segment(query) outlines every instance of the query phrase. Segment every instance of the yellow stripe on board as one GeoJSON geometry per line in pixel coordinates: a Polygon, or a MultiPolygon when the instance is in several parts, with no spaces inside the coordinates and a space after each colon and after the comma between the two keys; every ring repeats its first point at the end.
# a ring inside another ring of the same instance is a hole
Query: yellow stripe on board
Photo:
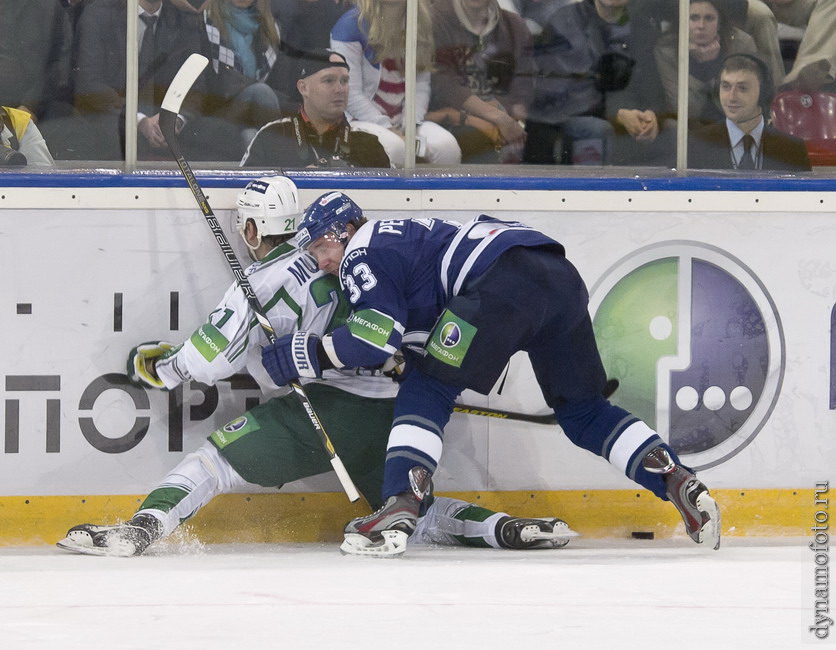
{"type": "MultiPolygon", "coordinates": [[[[186,535],[207,543],[300,542],[334,542],[341,539],[343,526],[350,518],[369,512],[368,506],[349,503],[342,493],[221,495],[184,526],[186,535]]],[[[576,491],[526,491],[445,493],[492,509],[504,511],[516,516],[558,516],[583,535],[592,538],[627,538],[634,532],[653,532],[657,538],[685,535],[681,520],[674,507],[643,490],[576,491]]],[[[137,496],[41,496],[37,497],[0,497],[0,546],[51,545],[63,537],[68,528],[79,523],[111,523],[129,518],[143,499],[137,496]]],[[[812,489],[800,489],[712,490],[722,509],[723,534],[733,536],[810,536],[816,510],[812,489]]]]}

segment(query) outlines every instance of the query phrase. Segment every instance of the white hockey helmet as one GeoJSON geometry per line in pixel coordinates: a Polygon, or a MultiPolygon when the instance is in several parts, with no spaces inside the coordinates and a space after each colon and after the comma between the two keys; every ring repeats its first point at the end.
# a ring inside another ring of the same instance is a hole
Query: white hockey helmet
{"type": "MultiPolygon", "coordinates": [[[[297,221],[301,214],[298,189],[292,180],[283,175],[263,177],[250,181],[237,198],[237,228],[243,237],[245,227],[248,220],[254,221],[257,231],[259,245],[263,236],[293,234],[297,232],[297,221]]],[[[253,247],[247,242],[248,247],[253,247]]]]}

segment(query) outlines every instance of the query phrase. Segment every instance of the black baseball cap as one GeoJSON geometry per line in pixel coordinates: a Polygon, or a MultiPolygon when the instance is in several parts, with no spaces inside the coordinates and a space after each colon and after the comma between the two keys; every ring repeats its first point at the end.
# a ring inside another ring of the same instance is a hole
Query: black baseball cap
{"type": "Polygon", "coordinates": [[[324,69],[332,67],[342,67],[348,70],[349,67],[344,56],[332,50],[323,48],[306,52],[300,57],[297,78],[299,80],[306,78],[324,69]],[[340,59],[339,61],[331,60],[332,56],[340,59]]]}

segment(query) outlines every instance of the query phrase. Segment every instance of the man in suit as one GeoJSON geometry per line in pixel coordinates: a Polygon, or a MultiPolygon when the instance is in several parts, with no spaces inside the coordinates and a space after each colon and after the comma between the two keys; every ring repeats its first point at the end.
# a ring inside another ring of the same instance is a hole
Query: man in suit
{"type": "MultiPolygon", "coordinates": [[[[126,80],[126,3],[122,0],[98,0],[85,9],[79,20],[77,45],[78,53],[75,75],[75,107],[83,115],[86,128],[85,136],[91,149],[85,157],[90,159],[117,160],[124,157],[126,80]]],[[[196,14],[183,12],[166,0],[139,0],[138,40],[139,46],[139,62],[137,126],[137,145],[140,159],[168,158],[167,147],[159,127],[159,114],[161,102],[170,83],[184,61],[193,52],[205,52],[204,30],[202,22],[196,14]]],[[[204,73],[186,99],[178,125],[180,140],[187,156],[197,159],[232,159],[238,151],[231,150],[225,155],[224,142],[234,143],[234,133],[227,136],[207,124],[198,101],[207,84],[204,73]]]]}
{"type": "Polygon", "coordinates": [[[717,90],[721,106],[726,117],[725,121],[717,122],[690,134],[688,148],[688,166],[695,169],[731,169],[744,171],[765,170],[788,172],[810,171],[811,168],[804,141],[778,130],[767,123],[774,92],[774,87],[769,70],[761,60],[751,54],[734,54],[725,59],[721,68],[717,90]]]}

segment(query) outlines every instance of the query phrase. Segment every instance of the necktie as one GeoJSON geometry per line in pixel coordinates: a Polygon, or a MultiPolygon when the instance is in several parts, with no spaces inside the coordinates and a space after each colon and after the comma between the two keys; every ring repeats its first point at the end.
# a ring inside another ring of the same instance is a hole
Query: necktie
{"type": "Polygon", "coordinates": [[[144,77],[149,74],[149,71],[154,60],[154,27],[158,17],[142,13],[139,17],[146,25],[140,47],[139,58],[139,80],[141,84],[144,80],[144,77]]]}
{"type": "Polygon", "coordinates": [[[752,151],[754,144],[754,138],[749,134],[745,134],[742,139],[744,148],[744,152],[742,155],[738,165],[738,169],[749,170],[754,170],[755,166],[752,151]]]}

